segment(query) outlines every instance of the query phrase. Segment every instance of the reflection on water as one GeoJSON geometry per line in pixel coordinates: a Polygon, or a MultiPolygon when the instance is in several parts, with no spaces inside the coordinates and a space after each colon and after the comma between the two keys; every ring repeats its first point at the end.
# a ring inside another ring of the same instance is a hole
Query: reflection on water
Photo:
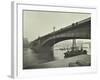
{"type": "MultiPolygon", "coordinates": [[[[67,40],[60,42],[54,45],[53,48],[55,60],[64,59],[64,53],[71,50],[72,44],[72,40],[67,40]]],[[[92,54],[91,53],[91,47],[90,40],[86,39],[77,39],[76,41],[76,45],[79,50],[82,48],[84,49],[82,50],[86,50],[88,55],[92,54]]]]}

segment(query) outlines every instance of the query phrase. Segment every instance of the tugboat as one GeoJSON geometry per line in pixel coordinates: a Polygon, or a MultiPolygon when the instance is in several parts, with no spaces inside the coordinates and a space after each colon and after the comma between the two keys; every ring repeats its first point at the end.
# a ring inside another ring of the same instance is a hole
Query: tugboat
{"type": "Polygon", "coordinates": [[[75,56],[83,54],[87,54],[87,51],[85,49],[84,51],[82,45],[80,51],[79,49],[76,45],[76,39],[73,39],[71,50],[70,52],[68,49],[68,51],[64,53],[64,58],[72,57],[75,56]]]}

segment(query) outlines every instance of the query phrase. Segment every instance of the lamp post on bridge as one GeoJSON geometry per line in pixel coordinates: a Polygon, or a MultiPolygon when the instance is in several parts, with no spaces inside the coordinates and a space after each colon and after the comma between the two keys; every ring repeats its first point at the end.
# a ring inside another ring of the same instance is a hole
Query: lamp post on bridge
{"type": "Polygon", "coordinates": [[[38,40],[39,38],[38,43],[40,47],[40,36],[38,36],[38,40]]]}
{"type": "Polygon", "coordinates": [[[55,31],[56,27],[54,25],[53,29],[54,35],[54,44],[55,42],[55,31]]]}
{"type": "MultiPolygon", "coordinates": [[[[55,45],[55,31],[56,27],[54,25],[53,29],[54,37],[54,41],[53,41],[55,45]]],[[[54,45],[53,48],[54,50],[54,45]]]]}

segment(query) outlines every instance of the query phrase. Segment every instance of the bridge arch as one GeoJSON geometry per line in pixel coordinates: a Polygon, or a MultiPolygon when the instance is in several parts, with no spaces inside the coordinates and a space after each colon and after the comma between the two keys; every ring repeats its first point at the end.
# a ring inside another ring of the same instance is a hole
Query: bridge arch
{"type": "Polygon", "coordinates": [[[89,18],[87,19],[86,19],[82,21],[76,23],[62,29],[55,32],[53,32],[37,39],[32,42],[31,44],[31,48],[38,52],[39,52],[39,54],[42,59],[46,59],[48,61],[49,60],[53,60],[53,54],[51,50],[51,47],[55,44],[61,41],[71,39],[91,39],[91,19],[89,18]]]}

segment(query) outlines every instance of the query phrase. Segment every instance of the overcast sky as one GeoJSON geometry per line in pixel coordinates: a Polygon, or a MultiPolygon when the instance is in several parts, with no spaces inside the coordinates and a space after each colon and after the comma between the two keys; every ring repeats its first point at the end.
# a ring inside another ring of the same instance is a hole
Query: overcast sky
{"type": "Polygon", "coordinates": [[[59,29],[65,27],[72,24],[73,23],[78,22],[76,21],[80,21],[89,17],[90,17],[90,14],[86,14],[85,12],[85,14],[81,13],[70,13],[56,12],[51,12],[37,11],[24,11],[24,16],[23,14],[24,18],[23,16],[24,20],[24,27],[23,25],[24,29],[24,38],[26,38],[30,41],[35,40],[37,38],[39,37],[37,36],[42,36],[52,32],[53,30],[54,25],[55,26],[57,31],[59,29]]]}

